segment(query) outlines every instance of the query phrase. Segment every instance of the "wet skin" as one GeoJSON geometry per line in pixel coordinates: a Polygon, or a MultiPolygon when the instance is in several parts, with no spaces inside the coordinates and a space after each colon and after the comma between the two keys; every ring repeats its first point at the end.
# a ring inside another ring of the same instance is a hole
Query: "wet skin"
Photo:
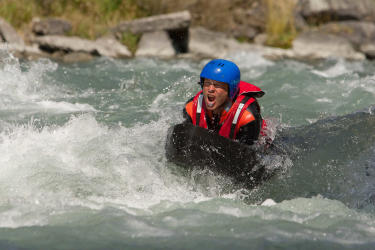
{"type": "Polygon", "coordinates": [[[203,90],[204,100],[206,105],[206,109],[210,112],[217,114],[221,114],[222,110],[224,109],[225,105],[229,100],[228,91],[228,85],[225,83],[213,80],[207,79],[205,79],[204,82],[203,86],[203,90]]]}

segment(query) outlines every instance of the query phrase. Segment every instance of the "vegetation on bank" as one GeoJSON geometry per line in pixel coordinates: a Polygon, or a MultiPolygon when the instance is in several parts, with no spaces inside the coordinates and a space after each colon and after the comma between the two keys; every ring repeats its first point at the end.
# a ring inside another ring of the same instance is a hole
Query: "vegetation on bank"
{"type": "Polygon", "coordinates": [[[262,0],[265,2],[266,10],[266,27],[267,39],[266,44],[270,46],[285,48],[291,47],[293,41],[297,34],[294,22],[294,14],[296,6],[296,0],[262,0]]]}
{"type": "Polygon", "coordinates": [[[70,34],[86,38],[93,39],[107,31],[108,27],[112,27],[121,21],[130,20],[148,15],[140,6],[137,5],[136,0],[57,0],[0,0],[0,16],[4,18],[8,21],[15,27],[21,31],[26,30],[34,17],[59,17],[71,21],[73,28],[70,34]]]}
{"type": "MultiPolygon", "coordinates": [[[[48,0],[0,0],[0,16],[4,18],[20,31],[23,32],[30,29],[30,23],[34,17],[59,17],[68,20],[72,23],[72,30],[69,35],[77,36],[90,39],[94,39],[107,32],[110,27],[113,27],[121,21],[130,20],[155,14],[161,14],[154,5],[159,1],[153,0],[48,0]]],[[[295,0],[252,0],[263,4],[266,8],[266,20],[265,31],[267,34],[267,45],[277,47],[288,48],[296,35],[296,31],[294,27],[294,18],[295,0]]],[[[140,37],[126,32],[122,37],[121,41],[128,46],[131,51],[135,52],[140,37]]],[[[171,0],[170,3],[167,1],[163,1],[164,5],[169,5],[177,11],[178,9],[176,0],[171,0]]],[[[199,13],[203,16],[198,24],[204,25],[205,13],[199,13]]],[[[203,5],[206,2],[211,3],[211,0],[202,1],[203,5]]],[[[209,17],[214,18],[215,13],[211,13],[209,17]]],[[[183,0],[184,5],[188,5],[187,0],[183,0]]],[[[201,4],[201,3],[195,1],[196,6],[201,4]]],[[[222,17],[216,20],[224,20],[222,17]]]]}

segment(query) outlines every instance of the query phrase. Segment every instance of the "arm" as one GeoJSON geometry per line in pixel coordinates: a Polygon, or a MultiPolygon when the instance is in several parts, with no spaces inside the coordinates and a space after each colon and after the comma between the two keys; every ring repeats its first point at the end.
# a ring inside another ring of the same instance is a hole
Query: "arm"
{"type": "Polygon", "coordinates": [[[191,103],[193,101],[194,97],[190,99],[185,103],[185,105],[183,110],[183,114],[184,122],[182,123],[192,123],[192,118],[189,114],[186,109],[189,103],[191,103]]]}
{"type": "Polygon", "coordinates": [[[192,123],[192,119],[187,112],[185,106],[183,110],[183,114],[184,122],[182,123],[192,123]]]}

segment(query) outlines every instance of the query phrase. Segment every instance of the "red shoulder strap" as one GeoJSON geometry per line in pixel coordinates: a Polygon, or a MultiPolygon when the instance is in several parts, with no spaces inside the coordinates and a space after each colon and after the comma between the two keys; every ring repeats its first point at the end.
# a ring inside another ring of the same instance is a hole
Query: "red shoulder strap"
{"type": "Polygon", "coordinates": [[[266,93],[263,91],[258,87],[250,83],[242,81],[240,81],[238,87],[238,94],[240,95],[248,93],[255,97],[255,98],[259,98],[263,96],[266,93]]]}
{"type": "Polygon", "coordinates": [[[198,126],[205,128],[207,128],[207,124],[205,114],[205,103],[203,100],[203,95],[201,90],[200,92],[198,92],[191,102],[193,104],[188,103],[185,108],[187,109],[189,104],[189,109],[190,107],[191,109],[191,115],[189,112],[189,114],[191,117],[193,125],[198,126]],[[190,106],[191,104],[192,106],[191,108],[190,106]]]}
{"type": "Polygon", "coordinates": [[[235,139],[239,129],[238,122],[240,118],[244,112],[251,103],[255,101],[255,99],[251,97],[242,95],[237,98],[235,103],[232,106],[230,110],[226,120],[222,126],[219,132],[220,135],[228,138],[235,139]]]}

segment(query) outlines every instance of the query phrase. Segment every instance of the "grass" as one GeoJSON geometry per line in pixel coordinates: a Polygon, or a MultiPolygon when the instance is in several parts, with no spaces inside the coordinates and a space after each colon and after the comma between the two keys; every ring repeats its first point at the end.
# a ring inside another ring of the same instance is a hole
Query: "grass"
{"type": "Polygon", "coordinates": [[[267,10],[266,22],[266,26],[267,40],[266,44],[270,46],[285,48],[291,48],[293,40],[297,34],[294,24],[294,13],[296,5],[296,0],[263,0],[267,10]]]}
{"type": "Polygon", "coordinates": [[[136,0],[0,0],[0,16],[4,18],[12,24],[17,29],[24,32],[29,29],[29,26],[33,17],[38,17],[42,18],[49,17],[59,17],[70,21],[73,27],[70,35],[74,35],[90,39],[94,39],[107,31],[111,27],[119,23],[120,21],[129,20],[148,15],[138,4],[136,0]]]}
{"type": "Polygon", "coordinates": [[[121,39],[120,39],[122,43],[126,45],[130,52],[134,55],[136,51],[141,35],[137,34],[134,34],[130,32],[124,32],[122,35],[121,39]]]}

